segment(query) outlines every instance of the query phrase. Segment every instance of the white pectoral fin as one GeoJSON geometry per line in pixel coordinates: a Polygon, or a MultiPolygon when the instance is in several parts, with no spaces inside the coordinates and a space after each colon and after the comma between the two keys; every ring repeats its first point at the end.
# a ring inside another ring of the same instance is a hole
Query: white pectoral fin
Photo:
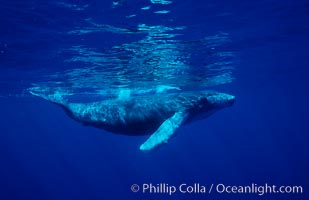
{"type": "Polygon", "coordinates": [[[167,143],[169,139],[173,136],[176,130],[183,124],[187,117],[188,113],[184,111],[179,111],[181,112],[176,112],[173,116],[163,122],[156,132],[155,132],[140,146],[140,150],[144,151],[148,151],[153,149],[161,144],[166,143],[167,143]]]}

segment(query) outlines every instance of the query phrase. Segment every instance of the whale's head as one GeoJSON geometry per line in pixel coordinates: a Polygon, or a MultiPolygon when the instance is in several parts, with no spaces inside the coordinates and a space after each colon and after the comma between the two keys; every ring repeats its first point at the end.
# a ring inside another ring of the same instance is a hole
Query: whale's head
{"type": "Polygon", "coordinates": [[[235,101],[235,96],[228,94],[224,93],[214,92],[213,93],[209,93],[206,97],[207,101],[205,102],[207,105],[217,109],[228,107],[229,107],[233,105],[235,101]]]}
{"type": "Polygon", "coordinates": [[[195,120],[205,119],[206,118],[215,112],[221,109],[232,106],[233,105],[235,100],[235,96],[229,94],[210,91],[206,91],[206,92],[199,93],[199,94],[195,96],[195,99],[193,96],[194,102],[190,107],[189,112],[190,113],[188,122],[195,120]]]}

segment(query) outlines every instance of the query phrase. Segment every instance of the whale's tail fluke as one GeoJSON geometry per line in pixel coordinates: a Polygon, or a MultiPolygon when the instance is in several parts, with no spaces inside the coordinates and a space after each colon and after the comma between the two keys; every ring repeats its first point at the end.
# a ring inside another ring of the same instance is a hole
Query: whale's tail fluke
{"type": "Polygon", "coordinates": [[[66,97],[66,96],[70,95],[66,92],[61,90],[51,90],[50,88],[40,87],[32,87],[28,89],[29,93],[35,96],[37,96],[51,102],[56,104],[65,105],[68,103],[66,97]]]}

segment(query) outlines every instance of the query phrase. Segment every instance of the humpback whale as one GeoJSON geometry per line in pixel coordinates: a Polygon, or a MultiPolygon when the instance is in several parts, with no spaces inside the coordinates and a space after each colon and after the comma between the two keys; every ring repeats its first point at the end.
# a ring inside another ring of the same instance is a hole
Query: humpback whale
{"type": "Polygon", "coordinates": [[[151,135],[140,147],[141,151],[149,151],[162,144],[167,143],[181,125],[189,123],[197,120],[206,118],[218,110],[233,105],[235,98],[233,95],[211,91],[188,92],[158,93],[145,95],[127,96],[124,98],[113,98],[95,102],[81,103],[77,103],[69,102],[61,93],[43,94],[36,89],[30,88],[29,92],[33,95],[43,98],[62,107],[70,117],[83,124],[101,128],[110,132],[129,135],[151,135]]]}

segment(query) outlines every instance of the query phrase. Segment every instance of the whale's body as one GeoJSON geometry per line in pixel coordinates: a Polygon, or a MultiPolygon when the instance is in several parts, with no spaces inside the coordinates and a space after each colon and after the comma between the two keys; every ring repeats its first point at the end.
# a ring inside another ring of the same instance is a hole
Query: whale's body
{"type": "Polygon", "coordinates": [[[131,96],[123,99],[119,98],[110,99],[102,101],[89,103],[70,103],[65,100],[59,95],[43,95],[30,91],[34,95],[39,96],[49,101],[59,105],[74,119],[86,125],[94,126],[115,133],[130,135],[142,135],[151,134],[148,140],[140,146],[140,150],[150,150],[163,143],[166,143],[180,126],[195,120],[204,119],[219,109],[233,105],[235,97],[231,95],[212,91],[192,92],[165,93],[139,96],[131,96]]]}

